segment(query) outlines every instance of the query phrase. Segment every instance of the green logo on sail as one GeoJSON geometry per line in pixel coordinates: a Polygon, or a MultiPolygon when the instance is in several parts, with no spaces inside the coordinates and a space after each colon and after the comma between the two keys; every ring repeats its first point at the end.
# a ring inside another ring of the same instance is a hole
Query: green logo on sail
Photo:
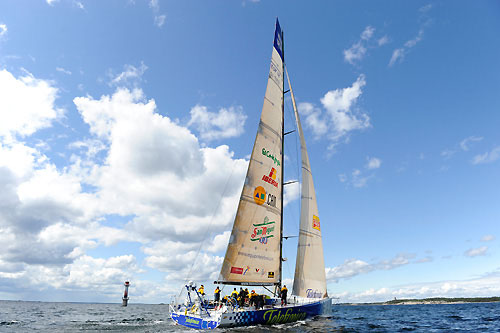
{"type": "Polygon", "coordinates": [[[274,227],[275,221],[270,222],[268,217],[266,216],[263,223],[253,224],[254,228],[255,227],[251,236],[251,241],[259,241],[263,244],[267,244],[267,239],[275,236],[271,234],[274,232],[275,226],[274,227]]]}
{"type": "Polygon", "coordinates": [[[262,148],[262,155],[263,155],[273,160],[276,165],[279,166],[280,166],[280,162],[275,156],[270,153],[271,152],[265,149],[266,148],[262,148]]]}

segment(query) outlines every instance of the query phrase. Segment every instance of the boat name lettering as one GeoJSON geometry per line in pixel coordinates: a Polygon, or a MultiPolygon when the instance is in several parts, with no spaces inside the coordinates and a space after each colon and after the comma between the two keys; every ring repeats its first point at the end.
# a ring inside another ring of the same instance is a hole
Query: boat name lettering
{"type": "Polygon", "coordinates": [[[248,257],[254,259],[260,259],[268,261],[273,261],[273,259],[269,257],[261,255],[252,254],[244,252],[238,251],[238,255],[240,255],[248,257]]]}
{"type": "Polygon", "coordinates": [[[275,310],[269,310],[264,313],[263,318],[266,322],[266,324],[272,324],[285,323],[297,321],[306,319],[307,313],[300,311],[300,310],[295,313],[294,309],[287,309],[286,311],[274,309],[275,310]]]}
{"type": "Polygon", "coordinates": [[[259,241],[263,244],[267,244],[267,239],[275,236],[273,234],[275,227],[273,224],[275,224],[275,221],[269,221],[269,217],[268,219],[267,215],[262,223],[253,224],[254,228],[253,232],[251,235],[251,241],[259,241]]]}
{"type": "Polygon", "coordinates": [[[199,324],[199,320],[188,317],[186,317],[185,322],[188,323],[194,324],[198,325],[199,324]]]}
{"type": "Polygon", "coordinates": [[[322,297],[322,293],[321,292],[317,290],[307,289],[306,292],[307,298],[320,298],[322,297]]]}
{"type": "Polygon", "coordinates": [[[262,155],[263,155],[273,160],[276,165],[279,166],[280,166],[280,162],[274,155],[270,153],[271,152],[265,149],[267,148],[262,148],[262,155]]]}

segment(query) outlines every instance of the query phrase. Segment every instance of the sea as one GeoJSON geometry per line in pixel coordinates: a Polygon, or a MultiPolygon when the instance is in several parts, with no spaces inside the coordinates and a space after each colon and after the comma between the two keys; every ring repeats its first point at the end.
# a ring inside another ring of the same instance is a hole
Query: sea
{"type": "MultiPolygon", "coordinates": [[[[500,303],[467,303],[463,304],[382,305],[334,305],[330,316],[320,317],[294,323],[272,326],[256,326],[232,329],[217,329],[216,332],[276,332],[280,331],[299,332],[467,332],[500,332],[500,303]]],[[[13,301],[0,301],[0,332],[172,332],[187,332],[192,330],[175,325],[168,315],[168,305],[130,304],[127,308],[117,304],[61,303],[13,301]]]]}

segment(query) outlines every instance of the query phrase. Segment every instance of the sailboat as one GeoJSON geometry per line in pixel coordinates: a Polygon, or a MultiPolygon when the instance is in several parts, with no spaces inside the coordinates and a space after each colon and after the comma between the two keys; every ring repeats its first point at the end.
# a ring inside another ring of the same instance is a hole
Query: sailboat
{"type": "Polygon", "coordinates": [[[284,94],[290,92],[301,149],[302,176],[301,189],[301,212],[295,271],[292,294],[285,305],[280,305],[277,298],[266,299],[265,305],[241,307],[228,304],[211,308],[191,282],[183,287],[187,294],[183,304],[174,304],[170,306],[170,316],[176,323],[190,328],[207,329],[265,324],[269,325],[286,323],[331,313],[332,300],[328,297],[327,290],[320,222],[309,158],[297,108],[284,60],[283,34],[277,18],[269,75],[262,112],[239,204],[222,267],[216,284],[243,286],[257,286],[275,288],[274,294],[282,288],[283,210],[283,189],[286,184],[283,180],[284,162],[284,127],[284,94]],[[286,72],[289,90],[285,91],[284,73],[286,72]]]}

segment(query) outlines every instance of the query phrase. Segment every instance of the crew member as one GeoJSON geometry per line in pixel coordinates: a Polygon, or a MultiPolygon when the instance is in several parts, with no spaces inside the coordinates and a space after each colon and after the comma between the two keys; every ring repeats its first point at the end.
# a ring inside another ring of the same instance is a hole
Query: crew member
{"type": "Polygon", "coordinates": [[[198,290],[198,293],[203,296],[205,295],[204,291],[204,287],[202,284],[198,290]]]}
{"type": "Polygon", "coordinates": [[[231,292],[231,297],[235,299],[237,299],[238,295],[238,292],[237,292],[235,287],[232,293],[231,292]]]}
{"type": "Polygon", "coordinates": [[[254,305],[257,306],[257,300],[258,294],[254,291],[256,290],[252,290],[250,294],[250,305],[254,305]]]}
{"type": "Polygon", "coordinates": [[[281,290],[281,303],[282,307],[284,305],[282,304],[287,305],[287,296],[288,288],[287,290],[286,286],[285,284],[281,290]]]}
{"type": "Polygon", "coordinates": [[[218,286],[217,286],[214,292],[214,301],[216,305],[219,303],[220,299],[220,290],[218,286]]]}

